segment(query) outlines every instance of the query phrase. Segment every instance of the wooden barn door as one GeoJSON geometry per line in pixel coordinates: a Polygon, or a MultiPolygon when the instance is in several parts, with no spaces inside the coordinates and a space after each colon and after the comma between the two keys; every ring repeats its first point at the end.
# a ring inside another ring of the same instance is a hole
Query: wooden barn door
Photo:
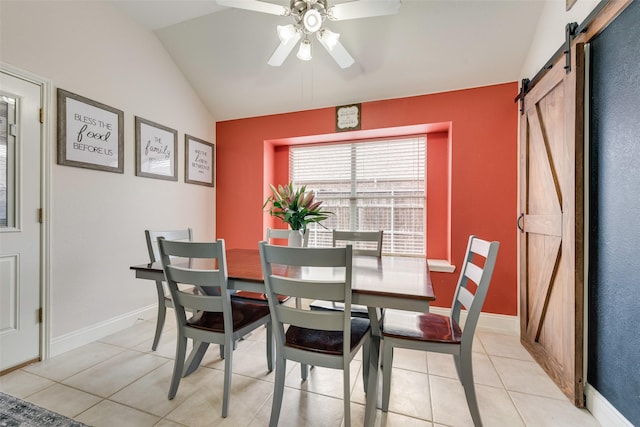
{"type": "Polygon", "coordinates": [[[519,207],[521,215],[517,222],[520,229],[520,297],[521,341],[535,359],[573,402],[578,406],[584,406],[583,389],[583,143],[583,45],[574,45],[570,51],[571,61],[570,72],[566,70],[565,56],[561,56],[549,71],[525,95],[520,127],[519,207]]]}

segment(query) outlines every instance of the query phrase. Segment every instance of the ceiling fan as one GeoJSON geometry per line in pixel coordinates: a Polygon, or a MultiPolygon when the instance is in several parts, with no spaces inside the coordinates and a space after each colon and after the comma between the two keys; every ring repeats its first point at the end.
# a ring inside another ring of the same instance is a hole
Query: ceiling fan
{"type": "Polygon", "coordinates": [[[281,43],[276,49],[267,63],[272,66],[280,66],[299,42],[297,57],[302,60],[308,60],[312,59],[310,38],[314,35],[342,69],[347,68],[355,62],[353,58],[339,41],[340,34],[334,32],[323,26],[326,19],[337,21],[394,14],[398,13],[402,0],[357,0],[329,6],[327,0],[291,0],[289,7],[257,0],[217,0],[218,5],[283,16],[293,16],[295,24],[277,25],[277,33],[281,43]]]}

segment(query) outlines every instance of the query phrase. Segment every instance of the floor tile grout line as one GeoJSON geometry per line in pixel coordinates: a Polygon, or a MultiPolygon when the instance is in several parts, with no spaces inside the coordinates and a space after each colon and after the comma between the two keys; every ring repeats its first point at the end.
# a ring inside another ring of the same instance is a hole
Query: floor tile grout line
{"type": "MultiPolygon", "coordinates": [[[[69,418],[77,420],[77,417],[98,405],[105,400],[107,400],[107,398],[88,391],[84,390],[78,388],[64,383],[60,381],[40,376],[42,378],[52,381],[53,383],[46,387],[20,398],[25,400],[36,405],[43,407],[45,407],[28,399],[38,393],[42,392],[53,387],[57,385],[63,386],[69,388],[78,392],[84,393],[95,397],[100,399],[88,407],[77,414],[69,418]]],[[[23,371],[23,368],[19,370],[34,375],[37,375],[27,371],[23,371]]]]}
{"type": "Polygon", "coordinates": [[[501,383],[503,389],[507,395],[513,406],[517,412],[521,420],[523,425],[526,427],[527,425],[525,418],[520,409],[514,400],[502,377],[495,364],[492,356],[488,355],[489,360],[501,383]]]}
{"type": "MultiPolygon", "coordinates": [[[[514,392],[524,394],[531,396],[547,398],[552,400],[559,401],[569,401],[562,393],[562,397],[558,398],[545,394],[531,393],[524,391],[517,390],[511,389],[505,384],[503,379],[496,367],[493,357],[501,358],[510,360],[514,361],[530,363],[534,366],[541,366],[535,361],[531,361],[520,359],[509,358],[498,355],[489,357],[492,364],[497,373],[499,378],[504,385],[504,389],[508,392],[514,392]]],[[[544,376],[548,378],[548,375],[543,370],[544,376]]],[[[552,383],[557,387],[556,382],[552,383]]]]}

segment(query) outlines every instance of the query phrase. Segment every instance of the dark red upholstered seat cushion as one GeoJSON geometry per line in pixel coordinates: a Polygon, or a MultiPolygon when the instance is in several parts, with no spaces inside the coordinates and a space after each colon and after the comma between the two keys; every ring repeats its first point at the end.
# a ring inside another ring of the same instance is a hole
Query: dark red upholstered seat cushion
{"type": "MultiPolygon", "coordinates": [[[[286,333],[286,345],[294,348],[321,353],[341,355],[343,350],[343,331],[326,331],[290,326],[286,333]]],[[[369,319],[357,318],[351,318],[351,338],[350,349],[353,350],[365,335],[369,333],[370,327],[369,319]]]]}
{"type": "MultiPolygon", "coordinates": [[[[233,326],[234,331],[250,324],[266,316],[270,316],[268,305],[264,304],[232,300],[231,303],[232,308],[233,326]]],[[[224,332],[224,327],[222,313],[200,312],[187,321],[188,325],[199,329],[216,332],[224,332]]]]}
{"type": "Polygon", "coordinates": [[[459,344],[461,340],[462,332],[458,324],[447,316],[429,313],[418,313],[395,310],[386,310],[383,322],[383,336],[415,340],[459,344]]]}

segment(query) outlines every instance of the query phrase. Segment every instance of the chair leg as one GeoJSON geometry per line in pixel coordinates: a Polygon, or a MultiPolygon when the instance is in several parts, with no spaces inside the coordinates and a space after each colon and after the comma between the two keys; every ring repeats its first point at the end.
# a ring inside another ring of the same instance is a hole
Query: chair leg
{"type": "Polygon", "coordinates": [[[390,393],[391,374],[393,363],[393,345],[385,338],[383,348],[383,369],[382,367],[383,376],[382,409],[383,412],[388,412],[390,393]]]}
{"type": "Polygon", "coordinates": [[[272,332],[272,323],[270,322],[266,324],[266,338],[267,364],[268,370],[270,373],[273,369],[273,364],[274,350],[272,332]]]}
{"type": "Polygon", "coordinates": [[[284,388],[286,365],[286,359],[281,356],[276,356],[276,371],[274,385],[274,392],[269,425],[271,427],[277,427],[282,405],[284,388]]]}
{"type": "Polygon", "coordinates": [[[306,381],[308,378],[309,366],[305,364],[301,364],[301,377],[302,381],[306,381]]]}
{"type": "Polygon", "coordinates": [[[231,391],[232,368],[233,350],[233,343],[229,343],[224,346],[225,360],[224,382],[223,389],[222,417],[226,418],[228,414],[229,403],[231,391]]]}
{"type": "Polygon", "coordinates": [[[368,388],[369,365],[370,353],[370,349],[371,345],[369,340],[366,340],[363,345],[362,350],[362,365],[363,383],[365,394],[368,388]]]}
{"type": "Polygon", "coordinates": [[[156,351],[160,338],[165,321],[166,315],[166,310],[164,289],[162,283],[157,281],[156,283],[158,302],[158,310],[157,317],[155,334],[154,339],[152,346],[152,350],[156,351]]]}
{"type": "Polygon", "coordinates": [[[454,363],[458,377],[462,385],[463,382],[464,384],[461,368],[460,361],[460,357],[458,354],[454,354],[453,357],[454,363]]]}
{"type": "Polygon", "coordinates": [[[176,349],[176,354],[174,364],[174,368],[172,378],[168,395],[168,399],[171,400],[175,397],[183,372],[186,350],[187,342],[187,338],[179,335],[177,340],[176,349]]]}
{"type": "Polygon", "coordinates": [[[465,393],[470,413],[475,427],[482,427],[482,423],[479,411],[475,390],[472,362],[472,355],[471,351],[461,353],[459,358],[460,362],[461,380],[465,393]]]}
{"type": "Polygon", "coordinates": [[[344,420],[343,427],[350,427],[350,386],[350,374],[349,363],[347,360],[346,365],[343,370],[343,392],[344,414],[344,420]]]}

